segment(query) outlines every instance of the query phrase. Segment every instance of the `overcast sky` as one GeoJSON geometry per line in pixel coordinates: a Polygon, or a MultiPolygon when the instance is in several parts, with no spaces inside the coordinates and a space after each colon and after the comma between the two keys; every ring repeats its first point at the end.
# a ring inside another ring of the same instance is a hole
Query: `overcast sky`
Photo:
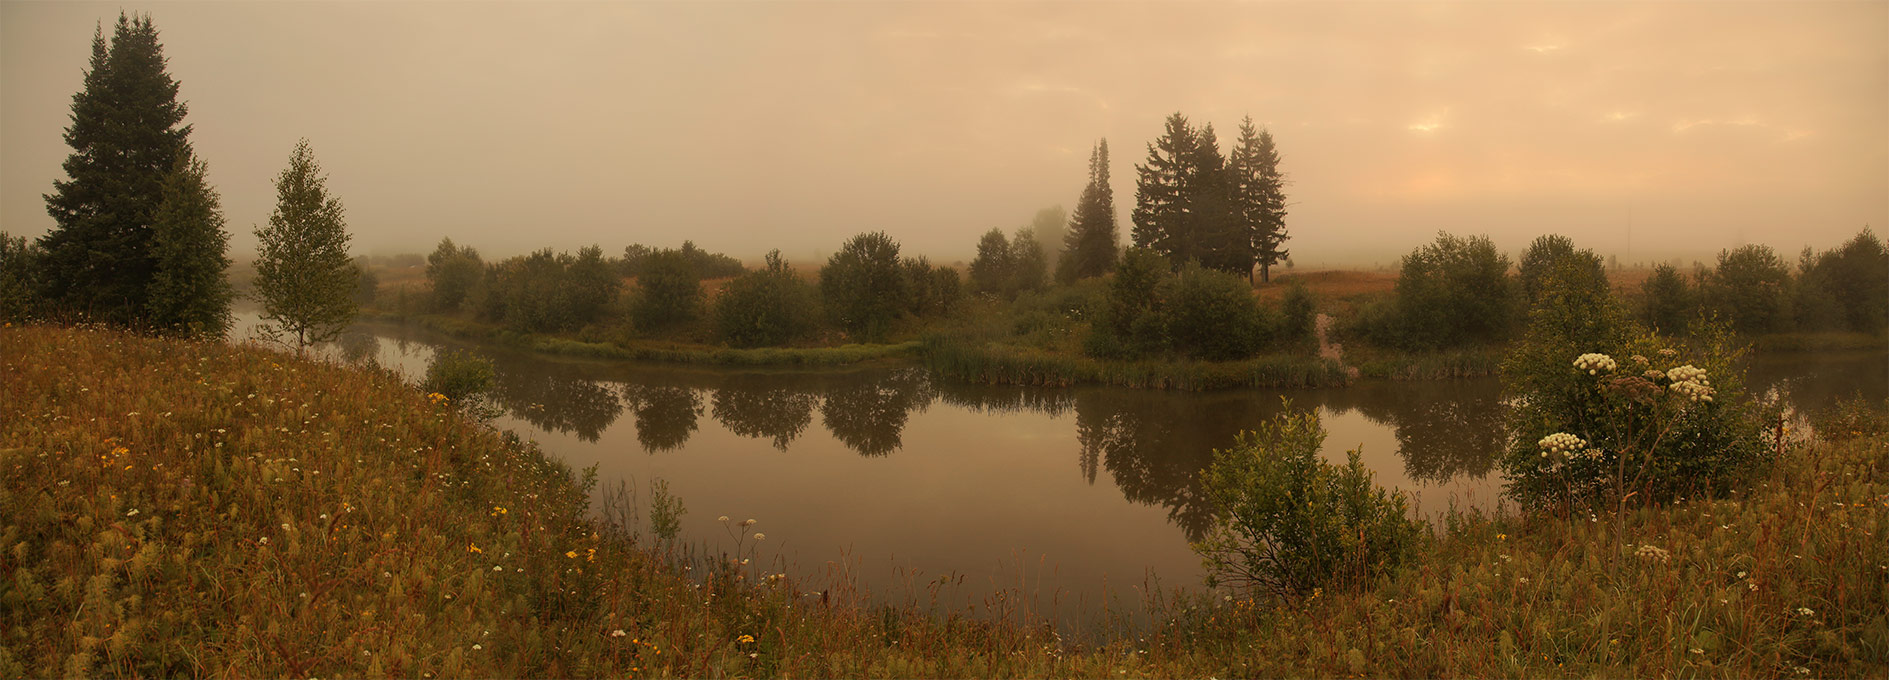
{"type": "Polygon", "coordinates": [[[152,15],[232,232],[232,255],[247,258],[274,202],[272,183],[299,137],[309,138],[362,254],[426,251],[444,235],[493,255],[597,243],[613,254],[632,242],[675,246],[683,239],[748,259],[777,246],[795,260],[824,255],[855,232],[883,229],[913,251],[946,261],[968,258],[981,231],[1025,225],[1039,207],[1072,207],[1086,180],[1088,150],[1099,137],[1111,142],[1116,204],[1125,240],[1137,165],[1171,111],[1215,126],[1225,142],[1246,114],[1273,131],[1289,178],[1291,248],[1300,266],[1391,259],[1443,231],[1489,235],[1513,255],[1536,235],[1555,231],[1624,261],[1707,254],[1748,241],[1770,244],[1791,258],[1805,244],[1828,249],[1870,224],[1881,235],[1889,221],[1889,2],[1423,3],[728,2],[680,3],[40,3],[0,0],[0,230],[36,237],[52,226],[42,202],[69,151],[60,139],[98,21],[109,30],[120,9],[152,15]]]}

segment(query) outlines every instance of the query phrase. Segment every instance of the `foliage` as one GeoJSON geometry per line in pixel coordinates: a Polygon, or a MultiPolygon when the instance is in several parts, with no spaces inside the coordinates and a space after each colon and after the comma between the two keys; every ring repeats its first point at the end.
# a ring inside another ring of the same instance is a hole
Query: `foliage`
{"type": "Polygon", "coordinates": [[[1889,326],[1889,252],[1871,230],[1867,228],[1838,248],[1813,255],[1807,248],[1796,288],[1794,309],[1798,329],[1808,331],[1843,330],[1867,333],[1879,333],[1889,326]]]}
{"type": "Polygon", "coordinates": [[[1025,228],[1018,231],[1012,239],[1010,245],[1012,253],[1010,259],[1013,277],[1007,288],[1007,295],[1012,297],[1020,293],[1037,291],[1043,289],[1047,283],[1049,272],[1049,261],[1044,252],[1044,247],[1039,240],[1034,228],[1025,228]]]}
{"type": "Polygon", "coordinates": [[[1382,344],[1410,349],[1440,349],[1478,342],[1495,342],[1505,338],[1515,316],[1514,296],[1507,273],[1509,262],[1485,235],[1463,239],[1441,232],[1434,243],[1418,248],[1403,258],[1401,274],[1396,284],[1392,325],[1376,339],[1382,344]]]}
{"type": "Polygon", "coordinates": [[[380,279],[368,256],[357,256],[353,261],[353,265],[358,275],[356,286],[352,297],[358,308],[371,307],[376,303],[380,293],[380,279]]]}
{"type": "Polygon", "coordinates": [[[358,274],[348,255],[349,238],[340,201],[327,193],[324,177],[306,138],[297,143],[288,167],[276,179],[278,202],[267,227],[255,230],[259,243],[255,286],[271,333],[291,333],[298,347],[335,338],[356,313],[354,297],[358,274]]]}
{"type": "Polygon", "coordinates": [[[1105,304],[1098,314],[1085,345],[1085,352],[1094,357],[1108,359],[1123,359],[1143,356],[1160,351],[1166,343],[1160,304],[1157,291],[1169,268],[1167,260],[1152,250],[1136,247],[1125,251],[1110,281],[1105,304]]]}
{"type": "Polygon", "coordinates": [[[656,479],[651,481],[650,522],[652,532],[659,540],[673,542],[681,532],[681,518],[687,511],[682,500],[669,492],[668,480],[656,479]]]}
{"type": "Polygon", "coordinates": [[[1314,336],[1316,317],[1316,302],[1313,295],[1302,279],[1294,278],[1288,286],[1281,303],[1281,318],[1278,331],[1278,335],[1285,339],[1292,340],[1308,339],[1314,336]]]}
{"type": "Polygon", "coordinates": [[[893,322],[908,305],[906,283],[900,263],[898,244],[882,231],[857,235],[847,241],[819,272],[821,294],[828,314],[839,327],[856,340],[870,342],[882,341],[889,333],[893,322]]]}
{"type": "Polygon", "coordinates": [[[980,237],[977,247],[977,253],[969,267],[970,284],[974,292],[995,294],[1001,296],[1010,296],[1016,277],[1015,251],[1001,229],[993,228],[980,237]]]}
{"type": "Polygon", "coordinates": [[[1238,359],[1252,355],[1266,343],[1272,325],[1256,303],[1247,280],[1226,272],[1209,269],[1190,263],[1164,282],[1158,294],[1164,305],[1162,310],[1169,348],[1190,358],[1218,361],[1238,359]]]}
{"type": "Polygon", "coordinates": [[[1191,216],[1193,181],[1199,175],[1196,164],[1199,160],[1197,134],[1184,115],[1177,112],[1166,118],[1164,134],[1148,145],[1148,157],[1145,163],[1137,165],[1136,206],[1132,212],[1132,238],[1134,246],[1153,250],[1177,265],[1191,259],[1198,260],[1201,256],[1198,234],[1191,216]]]}
{"type": "Polygon", "coordinates": [[[751,347],[786,344],[804,335],[810,330],[817,313],[817,301],[812,286],[801,280],[781,258],[778,249],[767,253],[764,267],[733,278],[721,292],[715,303],[714,316],[717,333],[724,342],[736,347],[751,347]]]}
{"type": "Polygon", "coordinates": [[[465,304],[484,274],[485,265],[476,249],[469,246],[456,246],[450,238],[443,238],[433,253],[427,257],[426,276],[430,284],[429,306],[433,311],[444,312],[458,311],[465,304]]]}
{"type": "Polygon", "coordinates": [[[1706,309],[1729,321],[1734,330],[1747,335],[1783,330],[1788,321],[1789,269],[1783,260],[1768,246],[1753,244],[1720,252],[1715,269],[1700,284],[1700,296],[1706,309]]]}
{"type": "Polygon", "coordinates": [[[38,313],[40,305],[36,278],[43,252],[36,244],[30,244],[22,237],[12,237],[0,231],[0,321],[9,322],[25,321],[38,313]]]}
{"type": "MultiPolygon", "coordinates": [[[[168,73],[158,33],[148,16],[127,16],[121,12],[108,47],[102,29],[94,35],[90,65],[81,90],[73,96],[70,121],[63,138],[74,151],[62,164],[68,180],[54,180],[53,192],[44,197],[56,226],[38,241],[46,256],[37,278],[44,300],[53,307],[121,324],[146,322],[158,261],[154,246],[154,219],[164,192],[164,179],[191,153],[188,139],[192,126],[181,124],[188,107],[177,99],[178,84],[168,73]]],[[[177,319],[163,319],[159,325],[168,325],[177,319]]]]}
{"type": "Polygon", "coordinates": [[[1527,306],[1532,307],[1539,303],[1547,284],[1546,280],[1556,269],[1569,269],[1559,274],[1566,285],[1579,285],[1586,294],[1599,298],[1608,295],[1608,284],[1601,258],[1591,250],[1583,249],[1577,250],[1571,238],[1559,235],[1544,235],[1534,240],[1521,257],[1517,282],[1527,306]]]}
{"type": "Polygon", "coordinates": [[[1643,296],[1639,316],[1640,321],[1659,333],[1676,336],[1684,333],[1689,319],[1695,312],[1697,304],[1694,293],[1684,278],[1672,265],[1662,264],[1655,267],[1650,277],[1642,283],[1643,296]]]}
{"type": "Polygon", "coordinates": [[[699,279],[714,279],[738,276],[747,270],[738,259],[721,253],[711,253],[701,249],[689,240],[685,240],[680,248],[658,250],[637,243],[627,246],[620,264],[623,276],[640,277],[645,273],[644,267],[650,263],[650,256],[663,252],[673,252],[684,261],[699,279]]]}
{"type": "Polygon", "coordinates": [[[926,256],[902,259],[910,312],[914,316],[935,316],[947,313],[956,307],[962,296],[960,279],[956,271],[948,267],[932,265],[926,256]]]}
{"type": "Polygon", "coordinates": [[[1326,434],[1315,411],[1293,412],[1288,402],[1286,412],[1252,432],[1242,432],[1229,449],[1215,451],[1213,464],[1204,474],[1203,487],[1216,515],[1210,536],[1193,546],[1202,556],[1210,587],[1224,584],[1239,590],[1257,590],[1294,600],[1326,587],[1358,590],[1409,560],[1417,548],[1425,525],[1407,518],[1407,501],[1401,492],[1389,492],[1375,485],[1357,450],[1350,451],[1347,465],[1331,465],[1318,456],[1326,434]]]}
{"type": "Polygon", "coordinates": [[[1113,270],[1118,256],[1118,238],[1112,188],[1110,184],[1107,140],[1099,140],[1090,158],[1089,180],[1078,200],[1069,228],[1064,237],[1062,254],[1057,261],[1056,280],[1061,283],[1069,283],[1080,279],[1103,276],[1113,270]]]}
{"type": "Polygon", "coordinates": [[[234,294],[224,275],[231,261],[226,257],[227,235],[217,193],[207,182],[207,165],[200,160],[185,155],[164,179],[162,197],[152,218],[152,252],[156,261],[155,274],[149,288],[148,319],[153,327],[184,335],[221,337],[230,324],[230,305],[234,294]]]}
{"type": "Polygon", "coordinates": [[[441,395],[450,404],[456,406],[487,393],[494,387],[495,369],[491,361],[471,352],[462,350],[448,351],[442,350],[435,355],[428,365],[425,376],[420,386],[422,392],[441,395]]]}
{"type": "Polygon", "coordinates": [[[702,303],[703,295],[694,260],[676,249],[653,252],[641,261],[637,282],[638,293],[632,308],[632,316],[639,329],[657,330],[695,317],[702,303]]]}
{"type": "Polygon", "coordinates": [[[469,299],[482,319],[501,323],[516,332],[551,332],[576,330],[598,321],[621,290],[621,282],[602,255],[599,246],[582,248],[576,256],[544,249],[525,256],[510,258],[488,268],[484,280],[469,299]]]}
{"type": "Polygon", "coordinates": [[[1527,507],[1622,504],[1635,497],[1641,502],[1663,502],[1685,493],[1720,494],[1735,487],[1768,460],[1759,436],[1764,423],[1758,406],[1743,390],[1739,353],[1716,325],[1700,328],[1689,348],[1640,330],[1612,303],[1594,304],[1579,287],[1551,279],[1544,296],[1551,303],[1536,307],[1527,335],[1512,349],[1503,366],[1503,382],[1515,405],[1509,414],[1510,445],[1502,460],[1509,495],[1527,507]]]}

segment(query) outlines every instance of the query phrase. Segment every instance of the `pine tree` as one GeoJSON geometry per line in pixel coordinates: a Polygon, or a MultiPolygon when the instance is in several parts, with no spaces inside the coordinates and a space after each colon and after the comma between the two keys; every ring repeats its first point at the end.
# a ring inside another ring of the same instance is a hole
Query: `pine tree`
{"type": "Polygon", "coordinates": [[[1234,214],[1226,162],[1220,153],[1214,127],[1209,122],[1197,134],[1194,154],[1193,177],[1189,183],[1186,198],[1190,230],[1195,237],[1197,259],[1204,267],[1242,274],[1250,273],[1252,265],[1251,247],[1234,214]]]}
{"type": "Polygon", "coordinates": [[[1134,246],[1154,249],[1176,264],[1199,257],[1196,234],[1192,233],[1189,215],[1190,184],[1196,175],[1194,164],[1197,160],[1195,132],[1181,113],[1177,112],[1167,117],[1164,134],[1148,147],[1149,156],[1146,164],[1137,166],[1137,203],[1132,215],[1134,224],[1132,232],[1134,246]]]}
{"type": "Polygon", "coordinates": [[[71,122],[63,137],[74,150],[62,166],[70,180],[55,180],[53,193],[43,196],[56,226],[39,241],[47,256],[41,278],[42,295],[56,307],[93,314],[97,318],[125,324],[143,320],[156,270],[152,223],[166,174],[189,152],[189,125],[180,125],[188,108],[177,100],[178,83],[169,76],[157,32],[148,16],[132,18],[121,13],[109,45],[100,28],[95,34],[90,65],[81,91],[73,96],[71,122]]]}
{"type": "Polygon", "coordinates": [[[198,158],[182,157],[163,183],[162,197],[153,218],[153,253],[157,264],[149,295],[149,321],[155,328],[196,336],[219,337],[228,329],[233,292],[224,275],[231,261],[226,257],[227,239],[218,193],[207,183],[207,164],[198,158]]]}
{"type": "Polygon", "coordinates": [[[1260,270],[1260,281],[1269,281],[1270,268],[1289,257],[1289,251],[1281,246],[1289,237],[1285,226],[1286,206],[1283,189],[1284,177],[1278,168],[1280,158],[1269,131],[1263,128],[1254,133],[1251,120],[1248,116],[1242,123],[1240,148],[1236,149],[1234,203],[1251,239],[1251,250],[1260,270]]]}
{"type": "Polygon", "coordinates": [[[1090,160],[1090,180],[1080,197],[1064,241],[1064,250],[1057,267],[1057,279],[1065,283],[1106,274],[1114,269],[1118,251],[1117,225],[1109,176],[1108,142],[1104,139],[1097,143],[1090,160]]]}
{"type": "Polygon", "coordinates": [[[278,203],[267,227],[255,230],[259,241],[256,288],[264,307],[263,318],[271,322],[270,333],[293,333],[298,348],[335,338],[356,313],[353,297],[358,274],[347,254],[349,242],[340,201],[328,195],[324,177],[305,138],[296,145],[288,167],[277,178],[278,203]]]}

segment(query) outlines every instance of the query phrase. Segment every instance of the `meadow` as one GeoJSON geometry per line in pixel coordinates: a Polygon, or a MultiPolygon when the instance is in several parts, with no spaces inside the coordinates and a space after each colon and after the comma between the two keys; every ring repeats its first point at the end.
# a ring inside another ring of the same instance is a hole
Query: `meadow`
{"type": "MultiPolygon", "coordinates": [[[[0,329],[0,548],[7,581],[0,597],[0,676],[519,676],[738,677],[1623,676],[1884,677],[1889,660],[1889,430],[1879,403],[1823,416],[1812,432],[1776,431],[1777,463],[1733,495],[1628,509],[1622,517],[1578,511],[1450,515],[1423,539],[1409,564],[1362,587],[1283,601],[1199,588],[1141,590],[1134,610],[1074,624],[1013,606],[1028,593],[994,597],[975,610],[938,609],[935,582],[906,593],[868,593],[843,582],[812,587],[731,554],[711,555],[654,539],[625,513],[599,513],[588,502],[594,477],[562,466],[531,445],[466,417],[446,398],[422,393],[386,372],[316,362],[256,346],[155,339],[102,329],[19,326],[0,329]]],[[[748,541],[762,540],[736,518],[727,523],[748,541]]]]}

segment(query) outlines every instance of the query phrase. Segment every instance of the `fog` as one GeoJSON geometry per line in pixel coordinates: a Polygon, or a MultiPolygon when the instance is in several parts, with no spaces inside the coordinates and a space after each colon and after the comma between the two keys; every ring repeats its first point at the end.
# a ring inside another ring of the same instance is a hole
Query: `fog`
{"type": "Polygon", "coordinates": [[[747,259],[778,246],[794,260],[822,257],[858,231],[881,230],[934,261],[967,260],[981,231],[1022,226],[1043,206],[1075,207],[1094,140],[1110,140],[1115,198],[1125,240],[1134,199],[1134,167],[1174,110],[1219,130],[1223,152],[1243,114],[1272,129],[1290,179],[1290,245],[1298,266],[1389,261],[1441,231],[1488,234],[1513,254],[1539,233],[1559,232],[1624,262],[1706,255],[1747,241],[1770,244],[1789,257],[1806,244],[1828,249],[1865,226],[1889,224],[1889,3],[995,3],[36,3],[0,2],[0,230],[36,238],[52,226],[43,201],[70,150],[61,139],[99,21],[109,30],[120,10],[151,13],[188,109],[194,145],[222,196],[236,258],[247,258],[274,202],[273,181],[299,137],[308,137],[347,213],[357,253],[425,252],[444,235],[498,256],[544,247],[696,244],[747,259]]]}

